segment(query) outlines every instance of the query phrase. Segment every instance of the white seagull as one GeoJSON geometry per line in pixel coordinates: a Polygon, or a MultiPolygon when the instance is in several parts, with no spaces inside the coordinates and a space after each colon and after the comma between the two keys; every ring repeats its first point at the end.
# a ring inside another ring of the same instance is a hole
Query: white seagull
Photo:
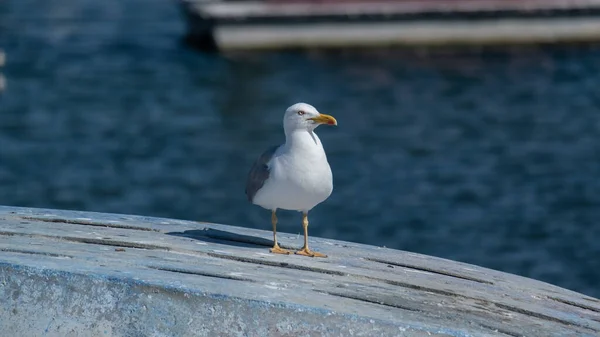
{"type": "Polygon", "coordinates": [[[310,250],[308,246],[308,212],[331,195],[333,188],[332,173],[324,150],[321,141],[314,131],[320,124],[337,125],[335,117],[320,113],[311,105],[304,103],[298,103],[289,107],[284,114],[283,123],[286,139],[283,145],[273,147],[264,152],[256,161],[249,172],[246,187],[246,195],[252,203],[272,211],[271,219],[273,228],[274,246],[269,250],[273,253],[284,254],[290,254],[290,250],[282,249],[277,242],[276,232],[277,218],[276,213],[277,209],[293,210],[303,212],[304,246],[296,254],[314,257],[326,257],[326,255],[310,250]]]}

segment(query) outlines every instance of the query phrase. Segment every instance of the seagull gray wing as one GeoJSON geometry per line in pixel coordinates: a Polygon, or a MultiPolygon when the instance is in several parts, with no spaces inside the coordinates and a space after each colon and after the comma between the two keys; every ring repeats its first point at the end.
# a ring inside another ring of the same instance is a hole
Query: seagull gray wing
{"type": "Polygon", "coordinates": [[[279,146],[273,146],[264,152],[257,160],[253,165],[248,175],[245,192],[247,196],[249,201],[252,202],[257,192],[261,189],[265,182],[269,177],[270,172],[269,171],[268,163],[271,159],[279,146]]]}

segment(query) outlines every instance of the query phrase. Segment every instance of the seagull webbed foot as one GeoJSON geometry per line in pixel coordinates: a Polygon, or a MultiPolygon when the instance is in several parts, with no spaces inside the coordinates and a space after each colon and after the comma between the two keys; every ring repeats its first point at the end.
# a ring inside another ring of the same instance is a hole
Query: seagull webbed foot
{"type": "Polygon", "coordinates": [[[276,254],[283,254],[288,255],[292,253],[291,251],[284,249],[283,249],[278,245],[277,244],[269,250],[271,251],[269,252],[276,254]]]}
{"type": "Polygon", "coordinates": [[[300,255],[311,257],[321,257],[326,258],[327,256],[327,255],[317,252],[311,250],[306,247],[304,247],[304,248],[295,252],[295,254],[300,255]]]}

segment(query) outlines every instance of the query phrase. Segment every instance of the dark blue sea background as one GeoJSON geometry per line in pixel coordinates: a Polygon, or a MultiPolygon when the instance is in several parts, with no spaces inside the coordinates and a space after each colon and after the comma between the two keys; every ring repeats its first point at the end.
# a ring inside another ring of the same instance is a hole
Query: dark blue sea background
{"type": "MultiPolygon", "coordinates": [[[[334,192],[330,198],[311,212],[311,235],[388,247],[453,259],[542,280],[600,298],[600,46],[519,47],[451,50],[397,50],[321,52],[315,51],[230,54],[201,53],[181,43],[186,28],[177,2],[166,0],[0,0],[0,48],[6,52],[6,64],[0,71],[6,79],[6,88],[0,94],[0,204],[7,205],[127,213],[222,223],[271,230],[269,212],[247,202],[244,192],[246,173],[254,160],[266,147],[284,141],[281,122],[285,107],[302,100],[339,119],[337,128],[321,127],[317,130],[325,146],[334,175],[334,192]]],[[[301,234],[300,214],[280,211],[281,231],[301,234]]]]}

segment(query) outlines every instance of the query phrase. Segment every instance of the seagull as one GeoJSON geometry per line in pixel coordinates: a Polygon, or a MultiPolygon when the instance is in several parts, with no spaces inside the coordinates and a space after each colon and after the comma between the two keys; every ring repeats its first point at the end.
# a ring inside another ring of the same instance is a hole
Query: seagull
{"type": "Polygon", "coordinates": [[[289,250],[283,249],[278,245],[276,233],[277,218],[276,213],[277,209],[292,210],[302,212],[302,224],[304,231],[304,247],[295,254],[313,257],[327,257],[326,255],[310,250],[308,246],[308,212],[331,195],[333,188],[332,172],[320,139],[314,131],[320,125],[337,125],[336,119],[329,115],[319,113],[315,107],[305,103],[298,103],[289,107],[284,113],[283,124],[286,140],[284,144],[271,147],[260,156],[253,165],[248,175],[245,191],[249,201],[272,212],[271,220],[273,229],[274,244],[269,252],[279,254],[291,254],[289,250]]]}

